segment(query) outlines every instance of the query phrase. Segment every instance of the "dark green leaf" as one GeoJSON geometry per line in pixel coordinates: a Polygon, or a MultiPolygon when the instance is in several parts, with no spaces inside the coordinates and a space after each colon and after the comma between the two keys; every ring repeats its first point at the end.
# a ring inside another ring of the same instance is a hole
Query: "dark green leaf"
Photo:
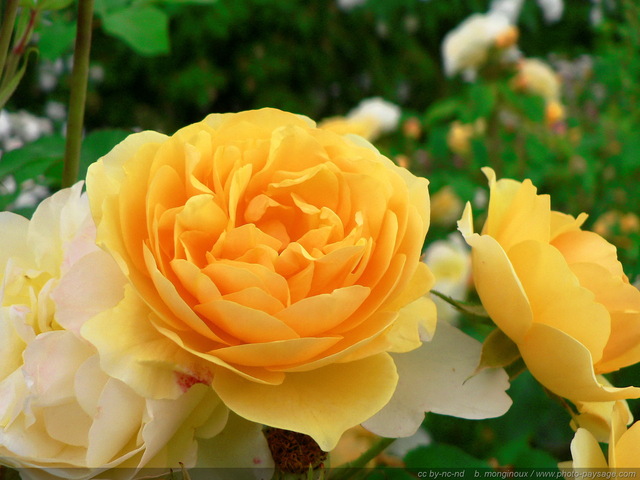
{"type": "Polygon", "coordinates": [[[40,53],[43,59],[49,60],[53,61],[63,56],[72,50],[74,43],[76,28],[75,23],[70,21],[65,21],[61,19],[57,19],[49,24],[42,24],[39,28],[40,42],[39,40],[40,53]]]}
{"type": "Polygon", "coordinates": [[[14,92],[18,86],[25,73],[30,56],[34,53],[37,58],[38,52],[37,47],[29,47],[26,51],[22,60],[22,64],[19,69],[15,74],[13,78],[6,84],[0,93],[0,108],[4,107],[4,106],[14,92]]]}
{"type": "Polygon", "coordinates": [[[169,52],[168,17],[162,10],[152,6],[138,6],[107,13],[103,16],[103,27],[106,32],[124,41],[139,54],[149,56],[165,54],[169,52]]]}
{"type": "Polygon", "coordinates": [[[455,446],[442,443],[435,443],[430,445],[418,448],[408,453],[404,459],[406,467],[410,469],[431,468],[450,468],[453,466],[460,466],[466,468],[489,468],[488,463],[472,456],[461,449],[455,446]]]}
{"type": "Polygon", "coordinates": [[[53,135],[51,136],[43,137],[18,149],[5,153],[0,164],[0,178],[9,175],[14,175],[17,181],[42,173],[48,168],[57,162],[61,162],[64,156],[65,141],[63,137],[59,135],[53,135]]]}

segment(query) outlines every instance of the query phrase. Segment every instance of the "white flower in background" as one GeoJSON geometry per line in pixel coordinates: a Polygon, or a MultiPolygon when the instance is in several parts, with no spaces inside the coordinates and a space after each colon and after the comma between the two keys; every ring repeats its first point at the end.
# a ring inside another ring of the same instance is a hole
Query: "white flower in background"
{"type": "Polygon", "coordinates": [[[510,21],[509,17],[499,12],[491,12],[487,14],[474,14],[445,36],[442,46],[442,51],[445,73],[449,76],[453,76],[461,72],[468,81],[474,79],[478,69],[488,61],[491,47],[505,49],[512,46],[517,39],[517,31],[510,21]]]}
{"type": "Polygon", "coordinates": [[[375,123],[375,137],[379,134],[391,132],[397,128],[401,115],[401,111],[400,107],[379,97],[373,97],[359,102],[361,103],[347,114],[347,118],[356,121],[368,119],[375,123]]]}
{"type": "MultiPolygon", "coordinates": [[[[426,249],[424,260],[434,275],[436,280],[433,290],[457,300],[465,300],[467,296],[471,273],[471,266],[470,251],[460,235],[454,233],[450,235],[448,239],[435,241],[426,249]]],[[[457,310],[440,298],[433,296],[438,312],[438,318],[450,322],[455,322],[458,316],[457,310]]]]}
{"type": "Polygon", "coordinates": [[[377,139],[381,134],[390,132],[397,129],[401,115],[401,110],[398,106],[379,97],[373,97],[362,101],[344,117],[331,117],[324,120],[318,125],[322,128],[330,130],[340,134],[356,134],[370,141],[377,139]]]}
{"type": "Polygon", "coordinates": [[[11,205],[11,209],[15,210],[15,209],[32,207],[37,205],[41,200],[47,197],[50,193],[48,188],[43,185],[38,184],[31,179],[29,179],[22,183],[20,195],[18,197],[11,205]]]}
{"type": "Polygon", "coordinates": [[[560,20],[562,16],[564,8],[563,0],[537,0],[538,5],[542,10],[544,18],[547,23],[554,23],[560,20]]]}
{"type": "Polygon", "coordinates": [[[347,11],[359,6],[365,4],[367,0],[337,0],[338,7],[342,10],[343,10],[347,11]]]}
{"type": "MultiPolygon", "coordinates": [[[[492,12],[498,12],[507,16],[512,23],[516,24],[519,17],[525,0],[492,0],[489,11],[492,12]]],[[[560,20],[562,16],[564,8],[563,0],[537,0],[538,5],[541,9],[546,23],[554,23],[560,20]]]]}
{"type": "Polygon", "coordinates": [[[490,5],[489,11],[493,13],[499,13],[507,17],[512,24],[516,24],[525,0],[493,0],[490,5]]]}
{"type": "Polygon", "coordinates": [[[231,416],[208,385],[197,384],[189,375],[181,372],[185,392],[176,399],[146,400],[121,381],[107,375],[102,369],[96,349],[82,338],[80,333],[84,320],[119,301],[123,293],[124,278],[112,258],[95,245],[95,226],[90,214],[86,195],[81,195],[82,184],[78,183],[70,189],[62,190],[41,203],[31,221],[10,212],[0,212],[0,350],[0,463],[23,469],[23,479],[86,479],[114,467],[123,468],[108,474],[111,479],[133,478],[139,468],[179,468],[179,461],[187,466],[208,465],[213,455],[237,456],[238,443],[228,440],[240,428],[251,451],[244,454],[245,462],[231,466],[254,466],[256,460],[269,469],[270,455],[260,427],[231,416]],[[198,438],[217,448],[198,456],[198,438]],[[227,423],[235,425],[231,433],[227,423]],[[84,296],[77,294],[84,286],[84,296]]]}

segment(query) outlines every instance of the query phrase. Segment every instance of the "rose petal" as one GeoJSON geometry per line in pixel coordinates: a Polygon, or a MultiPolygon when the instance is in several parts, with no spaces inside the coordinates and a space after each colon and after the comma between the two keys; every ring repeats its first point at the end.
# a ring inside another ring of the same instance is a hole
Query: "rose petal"
{"type": "MultiPolygon", "coordinates": [[[[233,480],[246,478],[251,480],[262,479],[266,480],[272,478],[274,466],[272,457],[262,429],[262,425],[250,422],[236,415],[231,412],[226,427],[219,434],[208,440],[200,440],[198,461],[196,467],[202,470],[205,476],[201,478],[210,478],[208,468],[216,468],[216,478],[233,480]]],[[[198,469],[193,473],[198,475],[198,469]]]]}
{"type": "Polygon", "coordinates": [[[519,343],[533,322],[533,313],[526,294],[506,253],[499,243],[492,236],[473,234],[464,238],[472,248],[471,256],[472,260],[474,281],[479,295],[485,308],[493,320],[514,342],[519,343]]]}
{"type": "Polygon", "coordinates": [[[567,334],[547,325],[535,323],[519,345],[520,352],[529,369],[537,380],[554,393],[565,398],[583,401],[608,401],[629,398],[640,398],[640,388],[636,387],[616,388],[604,386],[597,381],[594,371],[591,354],[585,346],[567,334]],[[571,371],[571,375],[566,374],[571,371]]]}
{"type": "Polygon", "coordinates": [[[101,354],[101,366],[110,375],[129,385],[141,395],[152,398],[175,398],[183,391],[176,380],[175,372],[197,363],[193,357],[157,331],[148,319],[152,313],[127,285],[123,300],[115,307],[93,317],[84,324],[81,330],[81,335],[94,345],[101,354]]]}
{"type": "Polygon", "coordinates": [[[424,419],[425,411],[465,418],[476,419],[496,417],[504,414],[513,403],[505,391],[509,386],[508,378],[503,369],[486,370],[474,375],[475,370],[480,360],[481,343],[445,322],[439,322],[434,336],[430,342],[426,342],[419,348],[410,352],[392,355],[398,369],[399,381],[395,392],[389,403],[378,413],[363,423],[364,427],[379,435],[389,437],[406,437],[415,433],[424,419]]]}
{"type": "Polygon", "coordinates": [[[589,431],[583,428],[578,428],[571,443],[571,452],[573,460],[573,469],[587,469],[600,468],[604,469],[608,468],[607,462],[601,449],[597,441],[589,431]]]}
{"type": "Polygon", "coordinates": [[[124,286],[127,280],[111,256],[101,250],[89,254],[78,260],[62,278],[50,295],[56,304],[56,320],[63,327],[79,335],[80,330],[85,321],[97,314],[114,306],[123,298],[124,286]],[[94,277],[98,274],[99,278],[94,277]]]}
{"type": "Polygon", "coordinates": [[[274,427],[308,434],[318,443],[321,449],[328,451],[334,448],[343,432],[369,418],[388,402],[396,385],[397,377],[393,361],[389,355],[381,354],[350,363],[328,365],[309,372],[288,373],[283,383],[276,386],[263,385],[248,381],[222,369],[214,376],[213,387],[229,408],[246,419],[274,427]]]}

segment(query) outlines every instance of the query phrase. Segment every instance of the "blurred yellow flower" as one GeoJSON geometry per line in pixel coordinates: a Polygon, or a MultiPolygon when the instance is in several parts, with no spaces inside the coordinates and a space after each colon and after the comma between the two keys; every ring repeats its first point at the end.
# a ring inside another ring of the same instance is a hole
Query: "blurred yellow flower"
{"type": "Polygon", "coordinates": [[[565,110],[563,106],[560,102],[556,101],[551,101],[546,104],[545,110],[545,121],[547,125],[551,126],[556,124],[562,121],[565,117],[565,110]]]}
{"type": "Polygon", "coordinates": [[[640,292],[628,281],[617,258],[615,247],[596,234],[579,228],[587,217],[583,214],[576,218],[551,210],[549,195],[537,195],[536,189],[528,179],[521,183],[510,179],[496,180],[494,171],[485,167],[491,190],[488,215],[481,235],[473,232],[473,222],[470,204],[465,210],[458,226],[472,249],[473,276],[476,287],[485,308],[495,322],[518,346],[522,356],[532,374],[547,388],[557,394],[575,401],[604,401],[640,397],[640,387],[615,388],[599,383],[595,374],[610,372],[640,361],[640,292]]]}
{"type": "Polygon", "coordinates": [[[395,165],[360,137],[338,135],[300,116],[269,108],[234,114],[211,115],[202,122],[184,128],[171,137],[148,131],[132,135],[88,169],[87,190],[97,226],[98,243],[112,254],[131,283],[119,305],[88,320],[81,331],[101,352],[105,369],[137,390],[158,398],[175,397],[190,383],[209,383],[230,409],[250,421],[311,435],[325,451],[333,448],[344,431],[368,419],[389,401],[397,385],[396,365],[388,352],[408,352],[421,346],[420,331],[434,332],[433,304],[425,297],[434,279],[419,257],[429,222],[428,182],[395,165]]]}
{"type": "Polygon", "coordinates": [[[453,121],[450,126],[447,136],[447,143],[452,152],[460,155],[464,155],[469,153],[471,149],[471,141],[473,137],[484,134],[486,126],[484,119],[481,118],[472,123],[465,124],[459,121],[453,121]]]}
{"type": "Polygon", "coordinates": [[[518,72],[514,80],[514,84],[516,88],[542,97],[548,102],[557,101],[560,99],[561,87],[560,79],[556,72],[546,63],[541,60],[534,58],[527,58],[520,61],[518,65],[518,72]]]}
{"type": "Polygon", "coordinates": [[[459,217],[464,207],[463,202],[452,187],[447,184],[431,196],[431,221],[435,224],[446,226],[453,225],[459,217]]]}

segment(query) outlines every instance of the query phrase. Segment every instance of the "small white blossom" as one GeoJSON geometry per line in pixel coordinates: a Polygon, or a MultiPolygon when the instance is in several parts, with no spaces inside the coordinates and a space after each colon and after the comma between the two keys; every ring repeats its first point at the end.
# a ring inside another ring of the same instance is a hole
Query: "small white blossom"
{"type": "Polygon", "coordinates": [[[487,14],[475,14],[469,17],[455,29],[451,31],[445,36],[442,46],[442,52],[445,72],[449,77],[462,72],[468,80],[473,78],[477,69],[487,61],[490,48],[494,46],[499,36],[508,33],[513,27],[509,17],[500,12],[491,12],[487,14]]]}

